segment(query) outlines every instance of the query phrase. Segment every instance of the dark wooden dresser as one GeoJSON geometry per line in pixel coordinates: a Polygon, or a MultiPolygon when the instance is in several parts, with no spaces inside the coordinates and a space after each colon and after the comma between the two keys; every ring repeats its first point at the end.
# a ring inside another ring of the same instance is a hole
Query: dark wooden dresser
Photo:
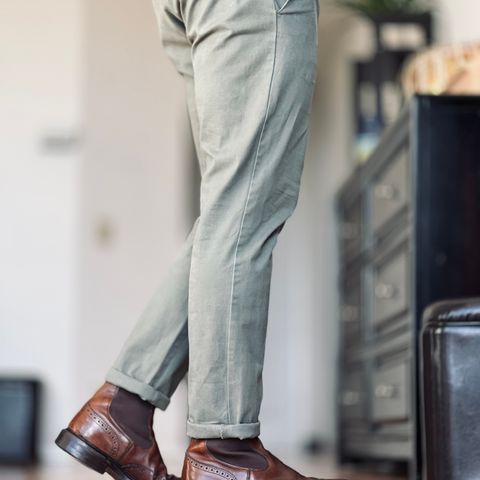
{"type": "Polygon", "coordinates": [[[370,462],[374,465],[406,467],[412,480],[420,478],[422,464],[418,377],[418,340],[422,311],[430,303],[440,299],[480,295],[480,97],[435,96],[419,96],[414,98],[398,120],[384,135],[382,141],[367,163],[358,167],[338,193],[339,246],[340,256],[340,337],[338,406],[340,459],[345,462],[370,462]]]}

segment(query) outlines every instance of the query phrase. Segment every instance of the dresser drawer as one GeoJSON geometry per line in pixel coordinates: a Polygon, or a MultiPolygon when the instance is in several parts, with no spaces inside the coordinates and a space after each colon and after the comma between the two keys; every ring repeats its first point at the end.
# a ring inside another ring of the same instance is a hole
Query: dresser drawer
{"type": "Polygon", "coordinates": [[[344,341],[347,345],[358,344],[361,342],[361,320],[362,316],[361,307],[361,283],[360,272],[358,271],[353,273],[351,277],[342,289],[342,303],[340,313],[342,324],[343,337],[344,341]]]}
{"type": "Polygon", "coordinates": [[[366,398],[364,386],[366,383],[361,369],[357,370],[353,370],[346,374],[341,392],[341,396],[340,400],[342,413],[342,417],[346,420],[365,420],[365,398],[366,398]]]}
{"type": "Polygon", "coordinates": [[[372,191],[372,225],[375,233],[406,206],[409,202],[410,187],[408,175],[409,167],[409,148],[403,147],[392,161],[374,181],[372,191]]]}
{"type": "Polygon", "coordinates": [[[373,376],[372,407],[372,420],[377,423],[381,422],[398,421],[407,420],[410,415],[410,361],[407,358],[399,363],[380,366],[375,370],[373,376]]]}
{"type": "Polygon", "coordinates": [[[363,218],[363,213],[362,198],[358,197],[353,203],[343,206],[340,227],[340,235],[342,254],[348,256],[361,250],[362,246],[362,242],[363,230],[362,226],[363,218]]]}
{"type": "Polygon", "coordinates": [[[410,293],[409,289],[410,281],[410,250],[405,246],[390,255],[374,266],[373,285],[373,321],[375,326],[405,311],[409,308],[410,300],[410,293]]]}

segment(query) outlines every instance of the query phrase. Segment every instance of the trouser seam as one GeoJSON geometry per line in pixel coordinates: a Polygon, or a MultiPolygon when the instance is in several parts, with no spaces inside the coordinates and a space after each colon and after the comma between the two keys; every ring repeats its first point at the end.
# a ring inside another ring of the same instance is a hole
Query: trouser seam
{"type": "Polygon", "coordinates": [[[255,157],[246,198],[243,210],[239,231],[237,238],[234,254],[232,273],[229,315],[227,325],[226,357],[227,361],[226,370],[226,397],[227,423],[231,424],[230,405],[230,343],[231,331],[232,313],[236,268],[237,256],[242,232],[254,179],[259,156],[260,148],[268,117],[270,106],[272,91],[273,81],[276,65],[277,46],[278,26],[278,18],[274,14],[275,22],[273,57],[272,66],[267,97],[265,113],[256,150],[255,157]]]}
{"type": "MultiPolygon", "coordinates": [[[[176,355],[177,357],[179,351],[182,351],[181,346],[183,342],[187,341],[187,354],[185,357],[180,370],[173,373],[169,383],[168,394],[165,395],[170,398],[173,394],[178,384],[188,371],[188,324],[185,322],[178,334],[165,355],[165,357],[161,363],[157,366],[157,374],[152,377],[148,382],[149,385],[154,384],[159,385],[162,380],[163,372],[163,367],[169,363],[176,355]]],[[[156,390],[160,391],[157,386],[156,390]]]]}

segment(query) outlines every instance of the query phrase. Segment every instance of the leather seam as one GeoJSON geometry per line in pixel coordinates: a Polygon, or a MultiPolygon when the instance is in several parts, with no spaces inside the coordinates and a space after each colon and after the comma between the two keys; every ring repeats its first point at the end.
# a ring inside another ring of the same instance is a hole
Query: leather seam
{"type": "Polygon", "coordinates": [[[237,480],[236,476],[225,470],[208,464],[203,463],[193,459],[189,456],[186,457],[191,466],[194,468],[200,469],[209,473],[212,473],[223,478],[227,480],[237,480]]]}
{"type": "Polygon", "coordinates": [[[112,442],[112,445],[110,449],[110,454],[114,457],[118,456],[119,446],[119,440],[118,436],[103,418],[87,403],[86,409],[88,416],[108,435],[112,442]]]}

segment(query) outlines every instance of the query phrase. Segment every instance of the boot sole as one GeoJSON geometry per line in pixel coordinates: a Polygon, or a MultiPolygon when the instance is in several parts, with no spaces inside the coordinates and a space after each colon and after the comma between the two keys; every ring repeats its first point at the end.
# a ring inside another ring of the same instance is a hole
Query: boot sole
{"type": "Polygon", "coordinates": [[[116,480],[134,480],[123,472],[119,464],[82,438],[78,436],[68,429],[64,429],[60,433],[55,441],[56,445],[74,458],[83,465],[95,471],[100,474],[108,474],[116,480]]]}

